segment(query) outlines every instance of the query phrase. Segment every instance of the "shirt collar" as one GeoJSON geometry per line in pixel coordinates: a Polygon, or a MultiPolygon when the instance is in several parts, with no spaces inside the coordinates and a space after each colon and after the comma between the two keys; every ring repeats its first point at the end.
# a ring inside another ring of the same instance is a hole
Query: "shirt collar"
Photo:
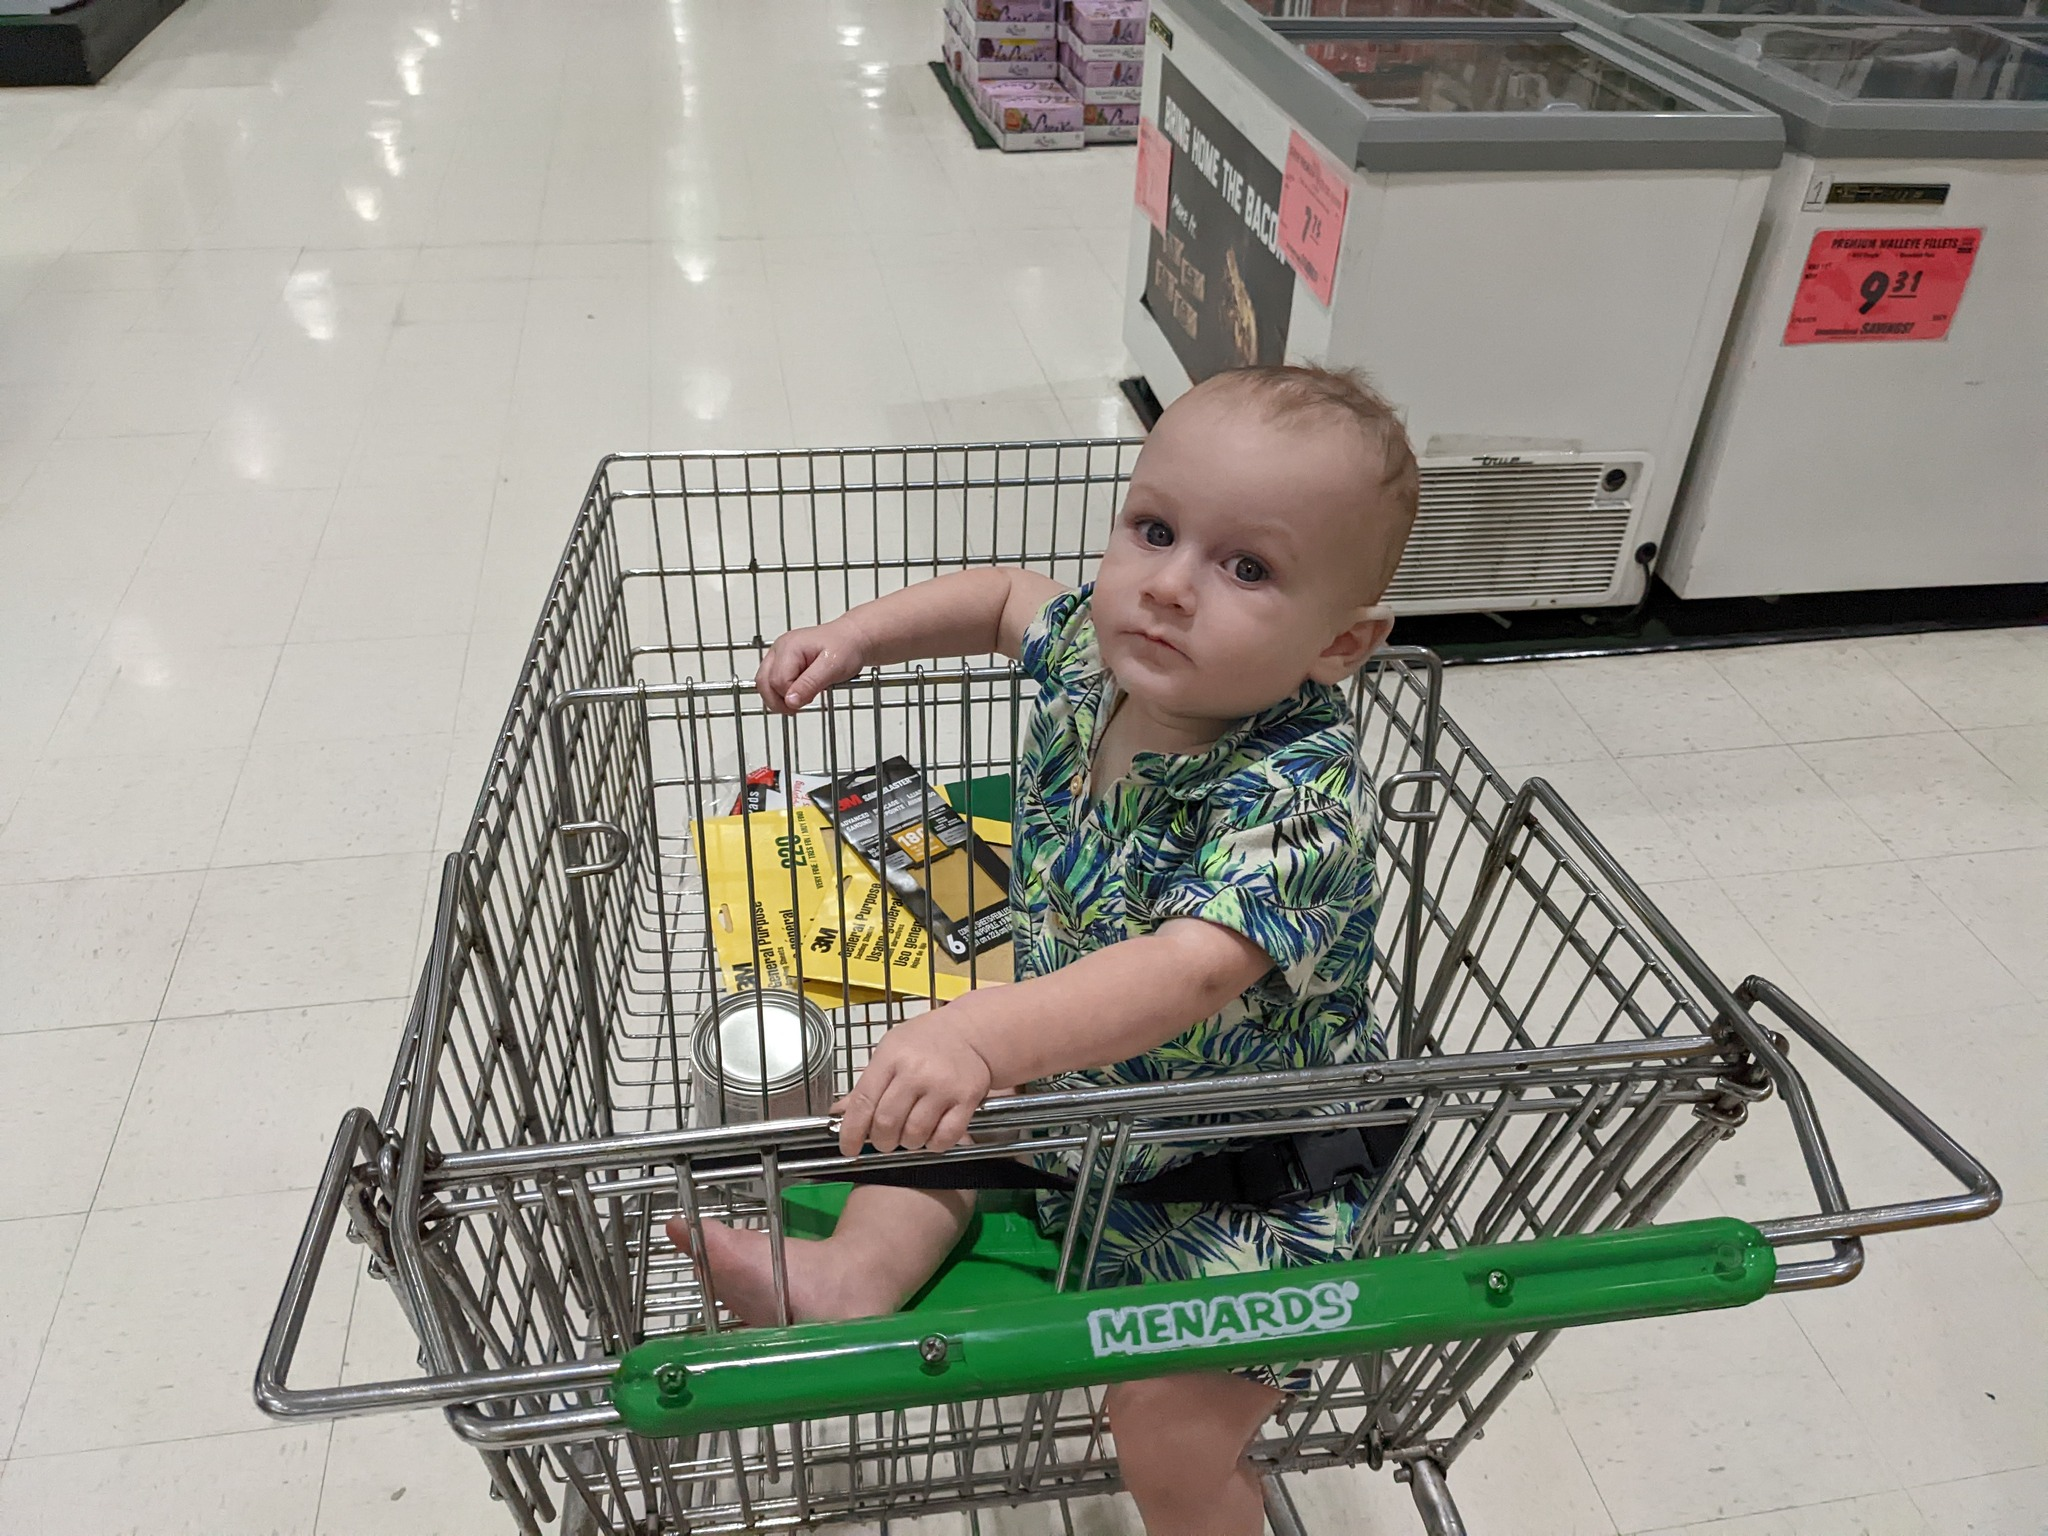
{"type": "Polygon", "coordinates": [[[1131,778],[1157,787],[1178,799],[1199,799],[1232,774],[1271,754],[1277,747],[1341,719],[1346,708],[1341,691],[1329,684],[1307,682],[1292,695],[1237,723],[1208,747],[1194,754],[1137,753],[1131,765],[1131,778]]]}

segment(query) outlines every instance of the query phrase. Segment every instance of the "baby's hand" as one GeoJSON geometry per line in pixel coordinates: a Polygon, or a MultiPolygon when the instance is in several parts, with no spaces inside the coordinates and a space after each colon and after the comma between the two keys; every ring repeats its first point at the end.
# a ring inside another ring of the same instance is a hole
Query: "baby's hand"
{"type": "Polygon", "coordinates": [[[866,640],[858,625],[843,617],[825,625],[786,632],[771,645],[758,668],[754,683],[770,710],[788,715],[797,712],[826,688],[855,676],[866,664],[866,640]]]}
{"type": "Polygon", "coordinates": [[[853,1088],[832,1110],[843,1116],[840,1139],[843,1156],[857,1156],[865,1142],[881,1151],[930,1149],[943,1151],[963,1142],[968,1121],[991,1090],[990,1066],[942,1010],[898,1023],[886,1033],[853,1088]]]}

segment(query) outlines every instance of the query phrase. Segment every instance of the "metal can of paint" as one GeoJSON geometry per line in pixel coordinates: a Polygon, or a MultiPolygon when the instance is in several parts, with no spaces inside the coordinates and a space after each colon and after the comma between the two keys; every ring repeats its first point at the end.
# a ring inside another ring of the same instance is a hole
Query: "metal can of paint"
{"type": "Polygon", "coordinates": [[[823,1115],[833,1098],[833,1032],[826,1014],[806,997],[784,990],[759,990],[725,996],[699,1018],[693,1029],[690,1048],[693,1081],[691,1123],[699,1127],[823,1115]]]}

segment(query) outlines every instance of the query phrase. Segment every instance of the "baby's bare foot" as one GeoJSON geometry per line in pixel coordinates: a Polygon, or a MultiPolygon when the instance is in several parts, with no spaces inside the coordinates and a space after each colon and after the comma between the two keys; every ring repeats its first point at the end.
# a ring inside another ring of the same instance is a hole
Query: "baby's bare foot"
{"type": "MultiPolygon", "coordinates": [[[[733,1228],[711,1220],[702,1223],[704,1254],[693,1253],[687,1222],[680,1215],[669,1220],[666,1231],[678,1249],[708,1269],[718,1302],[750,1326],[779,1326],[784,1320],[777,1302],[769,1234],[763,1231],[733,1228]]],[[[790,1237],[785,1240],[785,1267],[790,1307],[788,1321],[799,1322],[846,1319],[891,1310],[891,1301],[852,1294],[827,1243],[790,1237]]]]}

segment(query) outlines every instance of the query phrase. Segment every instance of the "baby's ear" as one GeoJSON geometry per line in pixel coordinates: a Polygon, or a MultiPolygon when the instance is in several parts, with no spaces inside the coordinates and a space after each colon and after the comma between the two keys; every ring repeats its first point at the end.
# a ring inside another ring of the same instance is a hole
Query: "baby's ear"
{"type": "Polygon", "coordinates": [[[1378,603],[1356,609],[1350,621],[1318,656],[1310,670],[1311,679],[1335,685],[1358,670],[1386,642],[1394,623],[1394,614],[1387,605],[1378,603]]]}

